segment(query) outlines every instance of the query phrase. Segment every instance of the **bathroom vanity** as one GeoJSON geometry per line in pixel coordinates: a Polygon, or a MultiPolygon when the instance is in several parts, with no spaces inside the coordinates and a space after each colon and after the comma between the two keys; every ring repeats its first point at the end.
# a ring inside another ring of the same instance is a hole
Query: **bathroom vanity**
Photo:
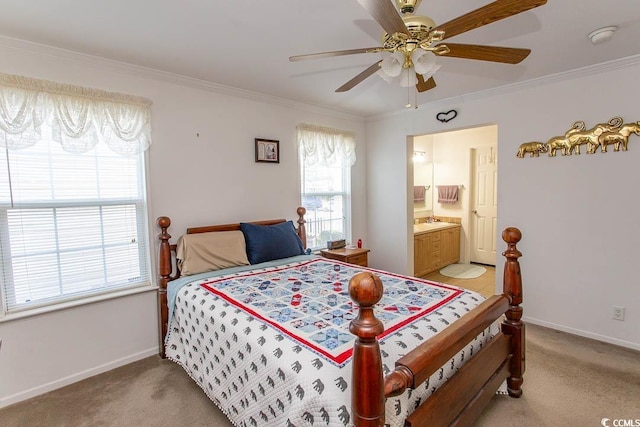
{"type": "Polygon", "coordinates": [[[414,276],[421,277],[438,270],[448,265],[458,262],[460,258],[460,237],[461,225],[456,223],[438,222],[422,223],[414,225],[414,276]]]}

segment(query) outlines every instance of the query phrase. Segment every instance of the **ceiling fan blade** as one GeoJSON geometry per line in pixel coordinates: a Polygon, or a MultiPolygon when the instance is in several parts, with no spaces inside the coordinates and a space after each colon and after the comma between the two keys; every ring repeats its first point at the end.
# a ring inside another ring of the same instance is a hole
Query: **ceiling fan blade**
{"type": "Polygon", "coordinates": [[[438,26],[431,31],[437,30],[444,31],[444,39],[446,39],[500,20],[526,11],[539,6],[546,4],[547,0],[497,0],[489,4],[438,26]]]}
{"type": "Polygon", "coordinates": [[[310,59],[316,59],[330,57],[349,55],[355,54],[359,54],[371,52],[375,52],[380,47],[369,48],[355,49],[335,51],[318,53],[293,56],[289,57],[289,61],[293,62],[298,61],[310,59]]]}
{"type": "Polygon", "coordinates": [[[368,11],[368,12],[388,34],[403,33],[408,35],[409,33],[404,22],[393,4],[390,0],[357,0],[360,5],[368,11]]]}
{"type": "Polygon", "coordinates": [[[420,93],[431,89],[435,88],[436,86],[435,80],[431,77],[425,81],[423,76],[420,74],[416,73],[416,75],[418,82],[416,85],[416,88],[420,93]]]}
{"type": "Polygon", "coordinates": [[[378,61],[360,73],[340,87],[334,91],[337,92],[345,92],[351,89],[357,85],[373,74],[379,69],[379,65],[381,61],[378,61]]]}
{"type": "Polygon", "coordinates": [[[512,64],[516,64],[522,61],[530,54],[531,50],[529,49],[491,46],[466,44],[446,43],[446,45],[449,49],[449,52],[440,56],[497,62],[512,64]]]}

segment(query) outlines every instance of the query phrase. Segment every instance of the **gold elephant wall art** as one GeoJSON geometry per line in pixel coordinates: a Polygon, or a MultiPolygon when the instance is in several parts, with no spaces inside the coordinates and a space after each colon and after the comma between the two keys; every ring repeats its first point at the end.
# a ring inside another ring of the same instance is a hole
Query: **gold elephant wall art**
{"type": "Polygon", "coordinates": [[[548,157],[555,157],[559,149],[563,156],[575,154],[581,154],[580,145],[587,145],[587,154],[594,154],[599,146],[602,152],[607,152],[608,145],[613,145],[613,151],[628,150],[628,140],[631,134],[640,135],[640,121],[625,124],[621,117],[613,117],[606,123],[600,123],[587,130],[584,121],[576,121],[570,129],[563,135],[552,137],[545,143],[534,141],[521,144],[516,155],[519,159],[525,157],[525,153],[530,153],[530,157],[539,157],[539,153],[548,153],[548,157]]]}
{"type": "Polygon", "coordinates": [[[538,157],[540,152],[547,152],[547,148],[546,144],[538,142],[527,142],[529,143],[524,143],[520,145],[517,155],[517,157],[522,158],[524,157],[526,153],[530,153],[530,157],[538,157]]]}
{"type": "MultiPolygon", "coordinates": [[[[598,142],[601,148],[601,152],[607,152],[607,145],[614,144],[614,151],[619,151],[621,146],[623,151],[627,151],[628,147],[628,138],[633,133],[640,136],[640,121],[632,123],[624,124],[621,127],[615,131],[603,132],[598,138],[598,142]]],[[[594,146],[594,151],[598,147],[594,146]]]]}

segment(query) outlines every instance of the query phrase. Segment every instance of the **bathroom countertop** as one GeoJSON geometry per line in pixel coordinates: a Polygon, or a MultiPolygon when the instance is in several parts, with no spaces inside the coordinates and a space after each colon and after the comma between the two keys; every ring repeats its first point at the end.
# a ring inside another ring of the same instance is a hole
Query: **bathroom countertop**
{"type": "Polygon", "coordinates": [[[426,223],[414,224],[414,235],[417,235],[434,231],[439,230],[450,228],[460,227],[461,225],[457,223],[453,223],[443,222],[437,221],[439,222],[426,223]]]}

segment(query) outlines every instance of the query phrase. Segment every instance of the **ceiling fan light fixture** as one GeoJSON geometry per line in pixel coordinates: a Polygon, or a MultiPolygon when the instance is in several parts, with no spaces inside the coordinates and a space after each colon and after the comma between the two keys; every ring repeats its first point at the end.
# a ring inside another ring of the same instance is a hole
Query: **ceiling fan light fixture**
{"type": "Polygon", "coordinates": [[[424,73],[420,73],[423,77],[426,80],[433,76],[441,67],[442,66],[437,64],[428,71],[429,72],[424,73]]]}
{"type": "Polygon", "coordinates": [[[382,69],[380,69],[375,73],[379,76],[387,83],[392,84],[399,78],[397,77],[391,77],[386,74],[382,69]]]}
{"type": "Polygon", "coordinates": [[[436,63],[436,55],[432,52],[428,51],[418,48],[413,51],[412,60],[416,72],[419,74],[425,75],[427,78],[433,75],[438,68],[439,68],[436,63]]]}
{"type": "Polygon", "coordinates": [[[400,75],[403,69],[404,60],[405,60],[404,56],[401,51],[397,51],[383,59],[380,66],[382,71],[386,76],[391,77],[396,77],[400,75]]]}

